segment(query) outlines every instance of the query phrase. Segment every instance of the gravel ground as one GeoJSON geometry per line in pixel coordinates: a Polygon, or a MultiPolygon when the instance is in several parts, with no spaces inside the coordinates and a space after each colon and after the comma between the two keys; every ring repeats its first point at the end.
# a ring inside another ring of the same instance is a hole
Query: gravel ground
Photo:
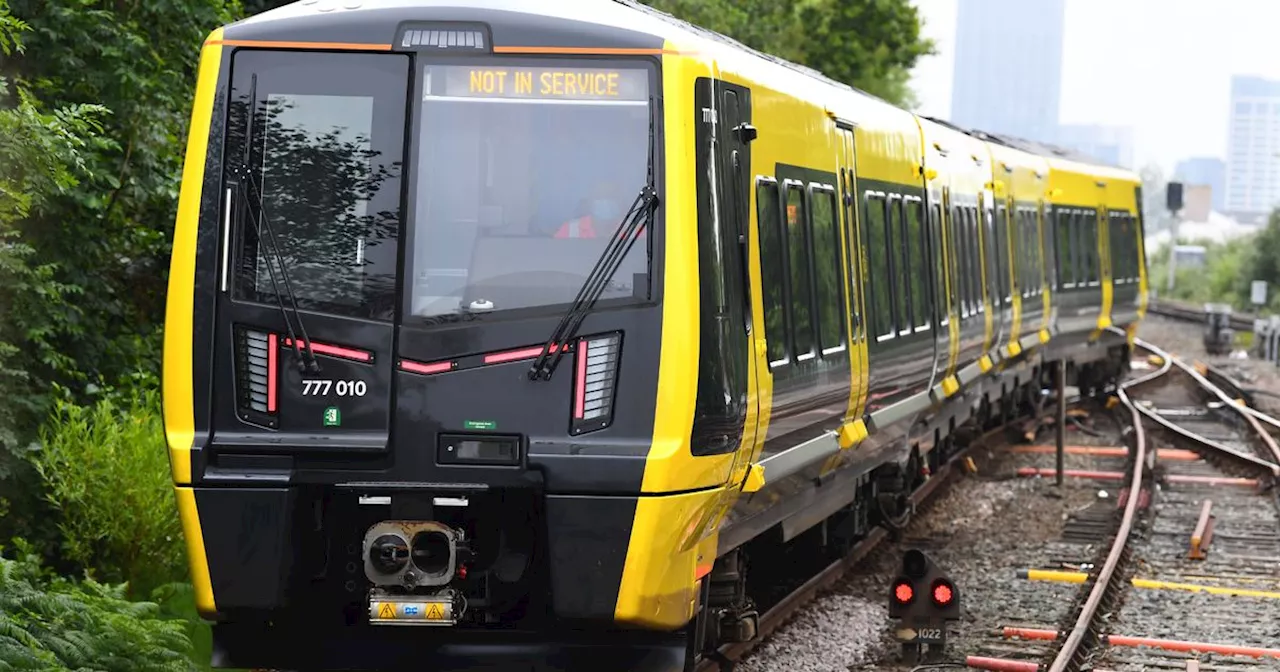
{"type": "MultiPolygon", "coordinates": [[[[1133,575],[1143,579],[1272,592],[1280,591],[1280,519],[1273,493],[1243,487],[1166,483],[1156,495],[1155,505],[1142,525],[1143,534],[1131,542],[1135,559],[1133,575]],[[1205,499],[1211,500],[1215,537],[1205,560],[1188,560],[1189,535],[1196,526],[1205,499]]],[[[1276,647],[1280,642],[1280,598],[1242,595],[1238,596],[1130,587],[1110,629],[1115,634],[1256,647],[1276,647]]],[[[1249,439],[1250,428],[1232,417],[1213,414],[1200,417],[1169,419],[1202,435],[1216,434],[1222,443],[1243,453],[1259,454],[1249,439]]],[[[1169,651],[1112,648],[1099,666],[1124,672],[1171,665],[1183,669],[1189,654],[1169,651]]],[[[1198,407],[1188,403],[1193,397],[1173,381],[1164,389],[1138,391],[1137,398],[1154,400],[1159,409],[1198,407]]],[[[1280,669],[1280,660],[1256,661],[1247,657],[1201,656],[1201,664],[1231,668],[1280,669]]],[[[1166,474],[1228,476],[1223,471],[1202,461],[1165,461],[1161,465],[1166,474]]],[[[1177,448],[1160,433],[1148,433],[1156,447],[1177,448]]]]}
{"type": "MultiPolygon", "coordinates": [[[[1064,614],[1077,587],[1073,584],[1025,581],[1017,578],[1018,569],[1043,566],[1055,560],[1086,562],[1096,556],[1097,544],[1062,540],[1069,516],[1089,517],[1114,510],[1116,494],[1112,486],[1068,479],[1060,491],[1050,479],[1015,477],[1017,467],[1053,467],[1053,454],[1015,454],[1001,448],[972,450],[979,473],[963,477],[917,513],[900,542],[884,544],[837,586],[816,601],[737,666],[743,672],[774,670],[832,671],[858,669],[909,669],[899,661],[900,651],[887,618],[888,587],[907,548],[923,549],[957,584],[961,592],[962,619],[949,625],[947,660],[963,660],[964,655],[1037,655],[1042,649],[1033,644],[1003,641],[990,632],[1001,625],[1054,623],[1064,614]]],[[[1116,426],[1105,419],[1085,419],[1083,424],[1104,436],[1094,437],[1075,429],[1068,433],[1068,445],[1116,445],[1116,426]]],[[[1067,454],[1067,469],[1122,469],[1122,459],[1067,454]]],[[[1052,442],[1052,431],[1041,433],[1038,443],[1052,442]]]]}

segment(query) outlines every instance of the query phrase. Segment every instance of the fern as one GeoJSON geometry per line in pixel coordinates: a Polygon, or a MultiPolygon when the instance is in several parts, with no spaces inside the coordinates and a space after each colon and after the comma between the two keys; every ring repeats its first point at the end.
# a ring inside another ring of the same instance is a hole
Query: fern
{"type": "Polygon", "coordinates": [[[156,603],[127,601],[123,586],[102,584],[91,580],[76,582],[52,576],[42,568],[28,545],[18,542],[14,559],[0,558],[0,672],[36,671],[41,672],[196,672],[199,668],[191,662],[191,643],[185,622],[165,617],[156,603]]]}

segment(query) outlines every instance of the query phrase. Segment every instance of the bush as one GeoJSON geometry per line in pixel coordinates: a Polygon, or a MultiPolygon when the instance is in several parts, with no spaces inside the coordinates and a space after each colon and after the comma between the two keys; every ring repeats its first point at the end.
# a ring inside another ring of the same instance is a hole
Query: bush
{"type": "Polygon", "coordinates": [[[61,400],[41,432],[42,446],[31,458],[44,482],[48,501],[58,510],[65,556],[98,581],[127,582],[131,596],[145,596],[159,586],[188,579],[181,530],[172,488],[158,394],[154,389],[133,391],[127,395],[109,395],[86,407],[61,400]]]}
{"type": "Polygon", "coordinates": [[[28,546],[19,543],[17,560],[0,558],[0,670],[54,672],[88,670],[111,672],[192,672],[198,669],[189,659],[191,644],[182,621],[163,618],[158,604],[131,602],[124,598],[124,587],[106,585],[90,580],[80,584],[50,576],[28,546]]]}

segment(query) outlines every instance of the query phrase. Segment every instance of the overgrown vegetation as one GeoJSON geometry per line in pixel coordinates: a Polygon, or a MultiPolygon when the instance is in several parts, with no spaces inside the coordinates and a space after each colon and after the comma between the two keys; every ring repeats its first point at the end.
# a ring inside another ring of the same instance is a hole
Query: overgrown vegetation
{"type": "MultiPolygon", "coordinates": [[[[198,0],[104,3],[87,0],[0,0],[0,546],[0,670],[178,671],[206,666],[209,631],[195,616],[164,446],[159,399],[159,359],[170,246],[200,43],[213,27],[286,3],[266,0],[198,0]]],[[[896,102],[909,102],[908,72],[933,46],[920,38],[919,17],[907,0],[651,0],[653,5],[896,102]]]]}
{"type": "Polygon", "coordinates": [[[17,559],[0,558],[0,670],[51,672],[93,670],[108,672],[187,672],[199,669],[191,660],[191,641],[182,622],[165,616],[156,603],[131,601],[125,598],[124,586],[103,584],[90,580],[73,582],[50,573],[42,567],[38,556],[28,545],[20,544],[15,547],[17,559]]]}
{"type": "Polygon", "coordinates": [[[157,390],[146,390],[122,398],[108,397],[87,408],[60,399],[41,434],[41,448],[32,459],[45,484],[47,498],[57,511],[66,557],[99,581],[127,582],[130,596],[145,596],[161,585],[184,580],[187,572],[169,472],[157,390]]]}

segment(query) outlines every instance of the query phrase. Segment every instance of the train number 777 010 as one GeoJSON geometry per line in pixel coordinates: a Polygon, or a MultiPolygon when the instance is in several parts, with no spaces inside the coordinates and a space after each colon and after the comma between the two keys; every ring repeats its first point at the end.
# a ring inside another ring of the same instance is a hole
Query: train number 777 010
{"type": "Polygon", "coordinates": [[[303,396],[328,396],[331,392],[339,396],[363,397],[367,392],[367,385],[365,381],[359,380],[340,380],[336,381],[330,380],[303,379],[303,396]]]}

